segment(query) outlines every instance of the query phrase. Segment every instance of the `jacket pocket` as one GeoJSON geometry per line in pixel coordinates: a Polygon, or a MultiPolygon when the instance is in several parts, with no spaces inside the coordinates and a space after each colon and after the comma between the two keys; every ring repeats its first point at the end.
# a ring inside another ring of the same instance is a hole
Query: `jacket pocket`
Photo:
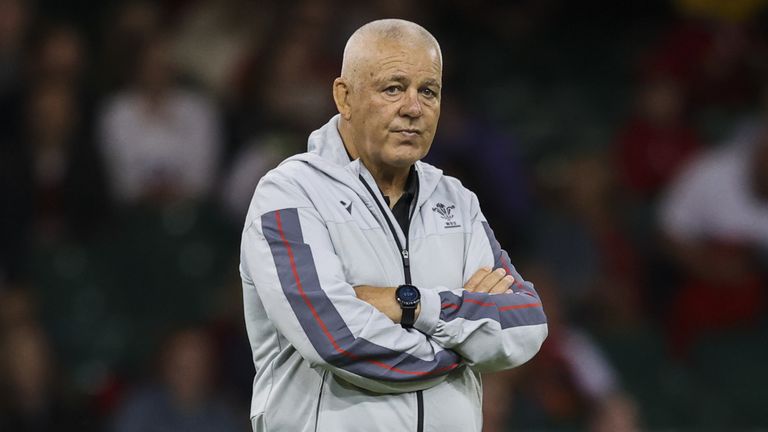
{"type": "Polygon", "coordinates": [[[329,372],[324,378],[322,398],[319,404],[319,419],[316,432],[408,432],[415,431],[417,417],[413,393],[387,394],[375,393],[361,389],[335,376],[329,372]]]}

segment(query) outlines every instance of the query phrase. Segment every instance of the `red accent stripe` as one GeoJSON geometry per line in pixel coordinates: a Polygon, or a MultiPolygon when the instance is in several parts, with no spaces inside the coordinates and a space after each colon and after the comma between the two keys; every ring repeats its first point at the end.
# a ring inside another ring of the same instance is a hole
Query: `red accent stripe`
{"type": "Polygon", "coordinates": [[[524,308],[540,307],[542,303],[527,303],[529,304],[514,305],[504,306],[499,308],[500,313],[501,312],[509,310],[526,309],[524,308]]]}
{"type": "MultiPolygon", "coordinates": [[[[541,303],[530,303],[526,304],[502,306],[498,308],[499,312],[511,310],[515,310],[541,306],[541,303]]],[[[482,302],[472,299],[467,298],[463,300],[466,302],[476,304],[481,306],[490,307],[496,307],[497,305],[493,303],[488,303],[482,302]]],[[[450,303],[442,303],[441,308],[446,308],[457,309],[461,308],[458,305],[450,303]]]]}
{"type": "MultiPolygon", "coordinates": [[[[330,332],[304,290],[297,270],[293,253],[289,243],[284,233],[279,209],[275,213],[279,233],[288,253],[291,269],[296,282],[299,293],[311,312],[320,327],[337,352],[345,356],[357,360],[361,359],[358,356],[343,349],[337,342],[330,332]]],[[[386,364],[382,362],[370,359],[363,359],[367,362],[388,370],[406,375],[411,375],[420,376],[440,373],[454,369],[458,366],[458,363],[454,363],[446,367],[432,371],[420,372],[409,371],[397,368],[386,364]]]]}
{"type": "Polygon", "coordinates": [[[487,307],[495,307],[498,306],[494,303],[483,302],[481,301],[470,298],[465,298],[463,301],[467,303],[471,303],[487,307]]]}

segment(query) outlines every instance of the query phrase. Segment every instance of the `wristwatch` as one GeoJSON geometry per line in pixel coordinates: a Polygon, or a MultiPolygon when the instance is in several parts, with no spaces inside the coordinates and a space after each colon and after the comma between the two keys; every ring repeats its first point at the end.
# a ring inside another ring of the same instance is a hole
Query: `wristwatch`
{"type": "Polygon", "coordinates": [[[414,286],[409,284],[399,285],[396,290],[395,295],[397,301],[400,305],[402,311],[401,326],[405,328],[412,328],[415,321],[415,311],[420,302],[420,291],[414,286]]]}

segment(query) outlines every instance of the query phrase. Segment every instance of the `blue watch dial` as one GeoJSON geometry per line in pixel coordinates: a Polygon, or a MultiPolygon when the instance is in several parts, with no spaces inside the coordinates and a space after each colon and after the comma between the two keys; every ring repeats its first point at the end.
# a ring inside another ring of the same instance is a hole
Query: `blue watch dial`
{"type": "Polygon", "coordinates": [[[418,304],[420,300],[420,294],[419,290],[415,287],[411,285],[401,285],[396,292],[396,296],[397,300],[401,305],[405,307],[414,306],[418,304]]]}

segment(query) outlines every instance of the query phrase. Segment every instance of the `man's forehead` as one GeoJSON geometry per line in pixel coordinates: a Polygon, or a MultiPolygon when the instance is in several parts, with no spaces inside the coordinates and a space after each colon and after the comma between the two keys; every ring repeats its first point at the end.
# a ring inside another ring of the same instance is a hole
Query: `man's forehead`
{"type": "Polygon", "coordinates": [[[384,57],[394,55],[401,55],[416,58],[423,57],[440,63],[440,58],[439,49],[434,45],[423,39],[405,39],[397,40],[382,38],[372,40],[369,46],[371,49],[367,51],[374,57],[384,57]]]}
{"type": "Polygon", "coordinates": [[[392,74],[394,70],[406,67],[410,68],[414,67],[419,70],[425,72],[429,72],[439,78],[442,72],[442,67],[438,51],[434,47],[423,45],[419,46],[391,43],[384,43],[369,52],[366,61],[372,75],[392,74]]]}

